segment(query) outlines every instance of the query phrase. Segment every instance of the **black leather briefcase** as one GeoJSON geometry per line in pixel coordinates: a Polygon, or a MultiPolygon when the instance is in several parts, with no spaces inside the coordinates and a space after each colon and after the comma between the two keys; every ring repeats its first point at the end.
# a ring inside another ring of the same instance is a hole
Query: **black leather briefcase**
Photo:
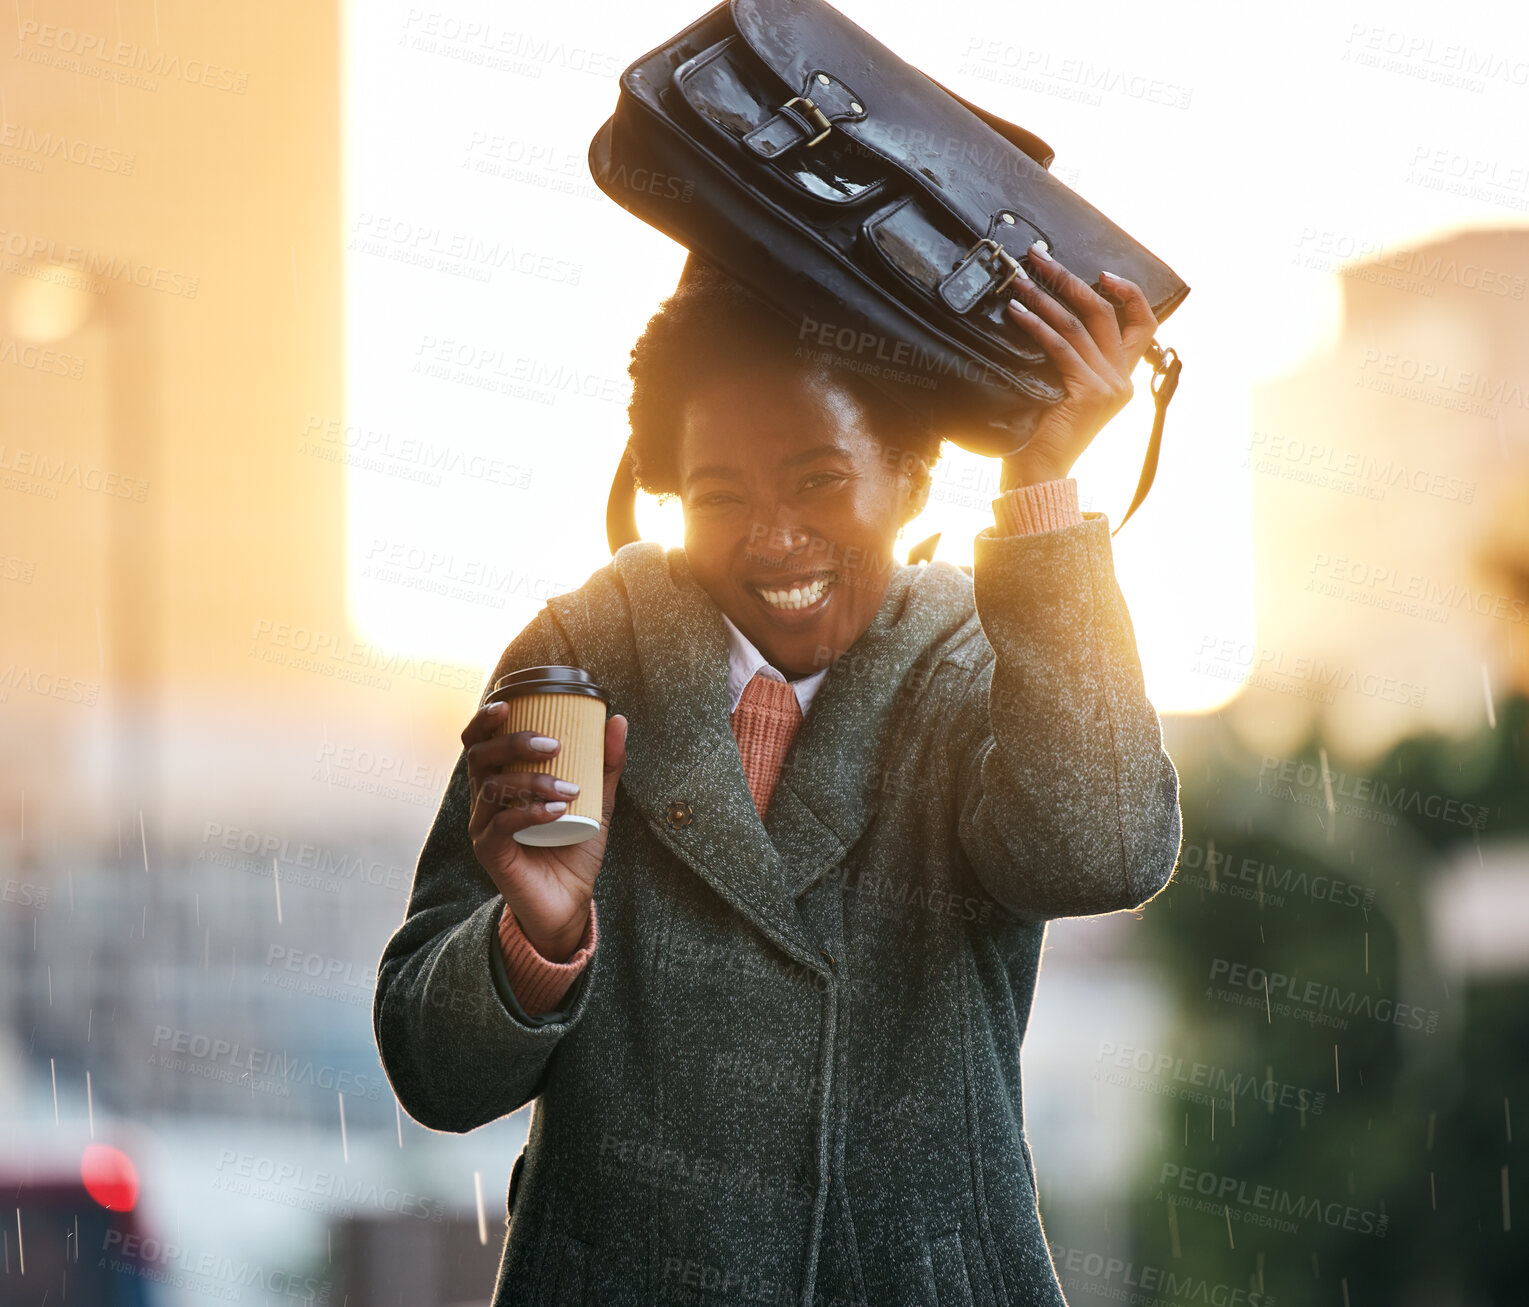
{"type": "MultiPolygon", "coordinates": [[[[1190,290],[1167,265],[1047,171],[1055,153],[1045,141],[957,96],[901,59],[823,0],[732,0],[715,8],[624,71],[614,115],[596,133],[588,154],[593,179],[610,198],[731,275],[782,314],[810,348],[854,369],[966,450],[993,457],[1019,451],[1046,409],[1064,397],[1061,377],[1039,346],[1005,314],[1006,289],[1038,236],[1062,264],[1100,290],[1099,271],[1108,270],[1139,284],[1162,323],[1190,290]]],[[[1179,358],[1153,341],[1148,349],[1157,414],[1141,480],[1126,518],[1144,498],[1155,471],[1164,411],[1178,378],[1179,358]]]]}

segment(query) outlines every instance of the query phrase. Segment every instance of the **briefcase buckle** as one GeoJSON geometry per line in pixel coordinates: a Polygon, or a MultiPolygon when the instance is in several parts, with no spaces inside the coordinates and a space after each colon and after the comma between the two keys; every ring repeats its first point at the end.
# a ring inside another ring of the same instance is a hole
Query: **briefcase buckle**
{"type": "Polygon", "coordinates": [[[978,250],[986,247],[987,251],[983,258],[988,267],[996,273],[1000,267],[1007,268],[1007,273],[1000,282],[990,289],[990,293],[1000,293],[1021,273],[1021,264],[1000,243],[991,238],[981,238],[952,266],[958,267],[974,256],[978,250]]]}
{"type": "Polygon", "coordinates": [[[814,119],[814,125],[821,129],[818,135],[804,143],[809,148],[819,143],[829,135],[832,129],[832,124],[822,110],[807,97],[797,96],[787,101],[783,107],[788,108],[799,105],[804,107],[806,113],[814,119]]]}

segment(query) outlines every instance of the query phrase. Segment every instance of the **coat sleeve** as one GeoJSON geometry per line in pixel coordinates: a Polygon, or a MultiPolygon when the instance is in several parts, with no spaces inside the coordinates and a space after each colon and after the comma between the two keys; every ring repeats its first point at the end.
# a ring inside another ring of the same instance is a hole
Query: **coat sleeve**
{"type": "MultiPolygon", "coordinates": [[[[595,982],[596,957],[591,959],[553,1020],[527,1018],[505,986],[498,925],[505,902],[477,860],[469,836],[470,795],[464,748],[458,758],[419,858],[405,919],[386,946],[379,964],[373,1008],[374,1029],[382,1064],[401,1106],[413,1118],[431,1129],[463,1133],[517,1110],[539,1094],[549,1059],[560,1041],[580,1020],[595,982]]],[[[520,667],[566,661],[569,653],[545,607],[506,649],[479,702],[501,674],[520,667]]]]}
{"type": "Polygon", "coordinates": [[[1164,749],[1159,718],[1147,698],[1132,625],[1114,573],[1107,518],[1088,512],[1079,523],[1027,534],[1003,534],[989,527],[975,537],[973,583],[977,615],[993,655],[970,679],[949,727],[947,761],[954,779],[959,844],[978,881],[1002,907],[1026,920],[1097,914],[1138,907],[1166,886],[1176,863],[1182,832],[1177,771],[1164,749]]]}

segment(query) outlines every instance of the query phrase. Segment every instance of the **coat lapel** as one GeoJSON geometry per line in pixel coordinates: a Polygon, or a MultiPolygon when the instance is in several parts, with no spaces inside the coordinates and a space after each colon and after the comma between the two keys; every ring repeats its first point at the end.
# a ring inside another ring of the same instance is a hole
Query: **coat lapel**
{"type": "Polygon", "coordinates": [[[958,570],[944,563],[901,567],[891,577],[881,606],[869,627],[825,676],[789,752],[763,825],[788,866],[788,888],[794,900],[840,860],[859,839],[885,797],[905,797],[912,789],[905,760],[886,757],[885,747],[896,718],[923,689],[932,661],[946,641],[973,613],[969,580],[958,570]]]}
{"type": "Polygon", "coordinates": [[[963,604],[953,602],[964,583],[970,613],[970,580],[946,564],[898,568],[872,625],[824,678],[785,761],[765,823],[757,815],[731,726],[727,700],[728,642],[720,611],[689,571],[683,549],[638,541],[627,545],[580,590],[548,600],[575,658],[610,694],[611,710],[629,717],[628,757],[620,786],[659,841],[785,952],[814,969],[822,966],[818,950],[797,908],[796,896],[838,861],[864,830],[881,791],[875,782],[879,749],[908,671],[937,635],[960,625],[963,604]],[[670,819],[675,804],[689,805],[688,825],[670,819]]]}

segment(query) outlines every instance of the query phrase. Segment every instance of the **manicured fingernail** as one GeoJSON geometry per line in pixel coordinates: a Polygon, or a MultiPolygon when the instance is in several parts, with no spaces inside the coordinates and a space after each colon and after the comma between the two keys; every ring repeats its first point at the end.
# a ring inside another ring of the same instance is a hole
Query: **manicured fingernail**
{"type": "Polygon", "coordinates": [[[1028,308],[1017,299],[1012,299],[1008,301],[1008,307],[1020,313],[1029,313],[1028,308]]]}
{"type": "Polygon", "coordinates": [[[1101,279],[1106,279],[1110,281],[1117,281],[1121,280],[1117,275],[1111,272],[1105,270],[1100,272],[1101,279]]]}
{"type": "Polygon", "coordinates": [[[563,812],[568,806],[566,802],[560,801],[549,801],[544,806],[547,812],[559,813],[563,812]]]}
{"type": "Polygon", "coordinates": [[[504,700],[500,700],[487,706],[487,710],[492,713],[502,713],[508,710],[508,701],[504,700]]]}
{"type": "Polygon", "coordinates": [[[1029,252],[1047,261],[1053,261],[1053,256],[1050,254],[1048,245],[1044,239],[1038,239],[1029,246],[1029,252]]]}
{"type": "Polygon", "coordinates": [[[540,751],[549,752],[554,751],[558,746],[558,742],[552,738],[538,735],[531,737],[528,741],[529,746],[540,751]]]}
{"type": "Polygon", "coordinates": [[[580,791],[580,786],[576,783],[559,779],[554,781],[554,788],[560,793],[571,796],[576,796],[580,791]]]}

